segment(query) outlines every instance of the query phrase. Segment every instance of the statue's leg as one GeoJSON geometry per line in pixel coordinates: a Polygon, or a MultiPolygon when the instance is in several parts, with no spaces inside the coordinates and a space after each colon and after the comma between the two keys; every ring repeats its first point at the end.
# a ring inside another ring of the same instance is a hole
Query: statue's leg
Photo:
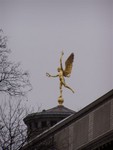
{"type": "Polygon", "coordinates": [[[74,90],[67,85],[65,84],[67,83],[63,82],[64,87],[65,87],[69,89],[74,93],[74,90]]]}

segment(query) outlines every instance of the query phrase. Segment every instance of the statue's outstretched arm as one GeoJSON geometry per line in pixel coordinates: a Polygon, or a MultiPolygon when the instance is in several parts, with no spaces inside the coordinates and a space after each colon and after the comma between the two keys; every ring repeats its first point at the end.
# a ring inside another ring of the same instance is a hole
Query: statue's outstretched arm
{"type": "Polygon", "coordinates": [[[58,75],[51,75],[48,73],[46,73],[46,76],[51,77],[58,77],[60,75],[56,74],[58,75]]]}
{"type": "Polygon", "coordinates": [[[64,54],[64,52],[62,51],[60,59],[60,66],[63,71],[62,61],[62,57],[64,54]]]}

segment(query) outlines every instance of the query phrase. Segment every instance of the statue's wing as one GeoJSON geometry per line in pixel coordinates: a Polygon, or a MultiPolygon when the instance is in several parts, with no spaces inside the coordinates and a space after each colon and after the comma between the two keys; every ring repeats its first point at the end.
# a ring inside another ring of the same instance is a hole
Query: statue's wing
{"type": "Polygon", "coordinates": [[[65,63],[65,71],[64,69],[63,74],[65,77],[69,77],[71,73],[72,69],[72,67],[74,59],[74,53],[71,53],[71,54],[67,59],[65,63]]]}

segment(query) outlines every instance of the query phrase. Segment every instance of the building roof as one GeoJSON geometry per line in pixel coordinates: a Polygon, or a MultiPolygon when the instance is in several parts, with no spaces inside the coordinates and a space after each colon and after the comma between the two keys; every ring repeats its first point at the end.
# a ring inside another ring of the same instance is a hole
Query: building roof
{"type": "Polygon", "coordinates": [[[25,123],[26,121],[27,120],[35,118],[44,117],[47,116],[45,117],[49,116],[47,117],[56,116],[60,116],[58,115],[63,116],[68,116],[75,113],[76,112],[62,105],[59,105],[57,106],[47,110],[43,110],[40,112],[33,113],[28,115],[24,118],[25,123]]]}
{"type": "Polygon", "coordinates": [[[50,109],[46,110],[45,109],[40,112],[32,113],[28,115],[24,118],[24,122],[26,123],[26,121],[33,120],[37,118],[37,119],[40,118],[48,118],[53,117],[51,118],[58,117],[56,118],[60,117],[64,117],[63,118],[70,116],[70,115],[75,113],[76,112],[62,105],[59,105],[50,109]]]}
{"type": "MultiPolygon", "coordinates": [[[[24,145],[23,150],[24,148],[26,149],[28,145],[29,145],[29,146],[38,142],[53,134],[54,134],[63,128],[67,127],[70,124],[83,117],[90,112],[94,110],[98,107],[110,100],[112,97],[113,99],[113,89],[107,93],[95,101],[84,108],[78,112],[73,115],[72,115],[65,119],[60,122],[46,131],[36,137],[24,145]]],[[[48,111],[52,111],[50,110],[52,109],[48,110],[48,111]]],[[[56,109],[57,111],[57,108],[53,108],[56,109]]],[[[58,108],[59,110],[59,107],[58,108]]]]}
{"type": "Polygon", "coordinates": [[[76,112],[62,105],[59,105],[57,106],[47,110],[45,110],[45,113],[57,113],[60,114],[58,113],[63,114],[61,113],[72,114],[76,112]]]}

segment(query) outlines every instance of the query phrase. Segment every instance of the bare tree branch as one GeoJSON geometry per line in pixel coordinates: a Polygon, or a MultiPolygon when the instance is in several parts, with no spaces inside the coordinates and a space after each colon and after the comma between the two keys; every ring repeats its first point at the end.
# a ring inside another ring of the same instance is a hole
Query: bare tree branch
{"type": "Polygon", "coordinates": [[[14,101],[13,99],[9,99],[9,100],[3,102],[0,106],[0,150],[19,150],[23,145],[26,141],[27,137],[27,130],[25,124],[24,126],[23,118],[28,114],[28,109],[30,114],[31,113],[30,108],[29,110],[26,106],[22,105],[22,100],[14,101]],[[26,113],[27,111],[27,114],[26,113]]]}
{"type": "Polygon", "coordinates": [[[8,58],[10,51],[8,48],[7,43],[7,37],[3,35],[3,31],[1,29],[0,32],[0,92],[4,92],[9,94],[11,96],[25,96],[27,92],[31,90],[32,88],[29,80],[29,76],[28,72],[24,71],[20,68],[20,64],[18,63],[14,63],[10,61],[9,60],[8,58]]]}

